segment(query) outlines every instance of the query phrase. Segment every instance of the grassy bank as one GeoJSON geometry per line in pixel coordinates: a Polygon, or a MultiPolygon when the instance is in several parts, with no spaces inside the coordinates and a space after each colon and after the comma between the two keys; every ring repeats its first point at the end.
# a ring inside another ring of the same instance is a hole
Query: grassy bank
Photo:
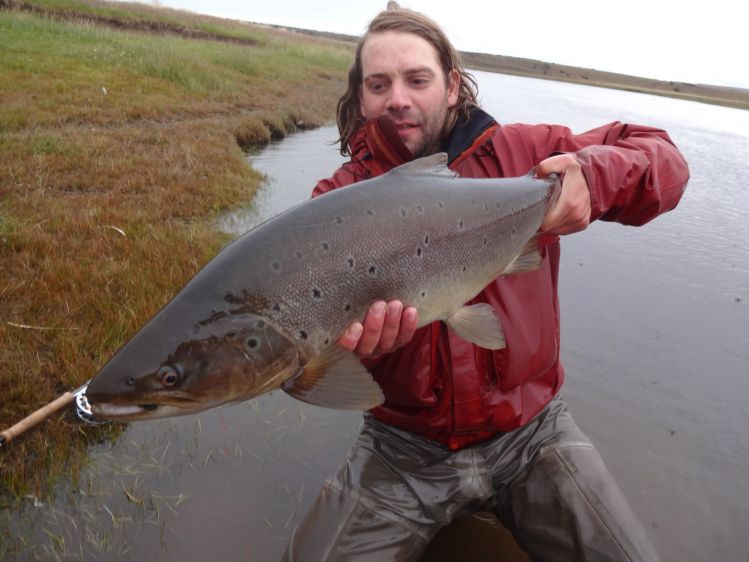
{"type": "MultiPolygon", "coordinates": [[[[189,279],[227,240],[212,227],[215,216],[250,200],[260,178],[247,164],[242,148],[260,144],[300,127],[314,126],[333,118],[335,101],[342,90],[351,49],[334,41],[300,38],[239,23],[152,8],[48,0],[33,3],[36,7],[55,11],[53,17],[24,5],[5,5],[0,12],[0,212],[0,425],[3,429],[91,377],[107,358],[189,279]],[[86,11],[131,23],[120,26],[70,15],[86,11]],[[143,21],[168,22],[167,31],[157,33],[143,21]],[[196,37],[182,29],[201,29],[214,37],[196,37]],[[241,38],[227,42],[221,36],[241,38]]],[[[78,424],[69,414],[57,417],[0,449],[0,496],[6,503],[23,494],[44,495],[60,471],[75,471],[84,457],[75,453],[94,439],[108,438],[114,427],[95,429],[78,424]]]]}

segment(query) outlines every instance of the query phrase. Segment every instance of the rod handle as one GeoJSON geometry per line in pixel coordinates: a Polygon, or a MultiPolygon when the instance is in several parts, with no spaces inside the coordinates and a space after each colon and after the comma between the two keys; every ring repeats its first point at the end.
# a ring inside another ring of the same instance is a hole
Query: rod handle
{"type": "Polygon", "coordinates": [[[25,418],[4,431],[0,432],[0,445],[8,442],[48,418],[55,413],[73,402],[75,397],[72,392],[66,392],[55,400],[37,410],[25,418]]]}

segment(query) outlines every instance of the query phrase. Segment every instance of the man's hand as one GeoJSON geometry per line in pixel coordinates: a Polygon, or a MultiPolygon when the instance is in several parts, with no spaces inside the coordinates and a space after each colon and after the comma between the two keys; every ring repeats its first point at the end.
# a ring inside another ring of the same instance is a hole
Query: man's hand
{"type": "Polygon", "coordinates": [[[413,307],[404,308],[402,303],[396,299],[387,303],[383,301],[377,301],[370,307],[363,324],[358,322],[352,323],[337,342],[341,346],[352,351],[360,358],[372,358],[395,350],[409,342],[412,338],[416,329],[418,318],[417,310],[413,307]]]}
{"type": "Polygon", "coordinates": [[[583,230],[589,225],[591,214],[591,202],[589,189],[580,165],[573,155],[568,154],[553,156],[539,163],[536,167],[536,174],[540,177],[545,177],[552,173],[558,173],[562,179],[562,188],[556,204],[548,210],[540,229],[543,232],[560,235],[569,234],[583,230]]]}

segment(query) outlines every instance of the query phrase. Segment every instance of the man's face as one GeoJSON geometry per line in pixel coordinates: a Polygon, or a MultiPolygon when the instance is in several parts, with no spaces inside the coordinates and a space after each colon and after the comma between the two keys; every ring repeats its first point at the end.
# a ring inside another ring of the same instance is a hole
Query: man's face
{"type": "Polygon", "coordinates": [[[363,81],[360,91],[360,105],[363,118],[370,119],[386,114],[394,120],[401,138],[415,157],[431,154],[438,150],[441,142],[440,136],[447,116],[448,109],[457,103],[460,77],[455,69],[446,77],[439,62],[436,49],[421,37],[408,33],[388,31],[371,34],[365,41],[361,54],[363,81]]]}

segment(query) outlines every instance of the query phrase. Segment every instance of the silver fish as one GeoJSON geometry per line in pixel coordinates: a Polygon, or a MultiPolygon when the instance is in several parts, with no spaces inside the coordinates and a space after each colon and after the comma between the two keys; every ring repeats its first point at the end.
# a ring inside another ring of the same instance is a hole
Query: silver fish
{"type": "Polygon", "coordinates": [[[541,262],[535,236],[547,209],[560,189],[557,178],[463,179],[447,168],[445,153],[409,162],[383,175],[309,200],[271,219],[231,243],[208,264],[98,372],[86,392],[96,418],[132,420],[181,415],[247,399],[280,388],[299,399],[322,406],[346,409],[368,409],[383,402],[382,391],[354,354],[334,344],[349,324],[362,320],[375,299],[397,299],[418,309],[420,326],[442,319],[458,334],[481,347],[501,349],[505,344],[499,320],[487,303],[463,306],[497,276],[532,270],[541,262]]]}

